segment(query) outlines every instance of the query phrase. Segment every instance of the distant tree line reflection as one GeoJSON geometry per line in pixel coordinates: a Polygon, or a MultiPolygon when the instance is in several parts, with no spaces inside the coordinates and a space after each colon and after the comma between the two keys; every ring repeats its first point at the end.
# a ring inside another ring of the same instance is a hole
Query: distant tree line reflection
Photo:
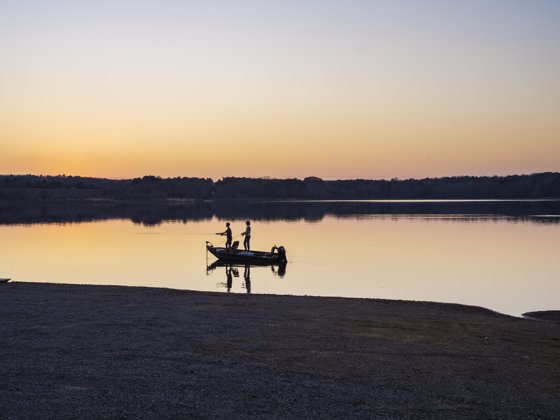
{"type": "Polygon", "coordinates": [[[145,225],[156,225],[166,221],[191,222],[210,220],[215,217],[222,220],[276,220],[318,222],[327,216],[360,218],[367,217],[417,217],[473,221],[483,218],[501,218],[505,216],[515,221],[527,220],[544,223],[558,223],[560,219],[560,200],[534,201],[483,201],[471,202],[459,201],[437,202],[414,202],[298,201],[228,200],[213,200],[184,202],[165,200],[123,201],[109,200],[0,200],[0,224],[67,223],[111,219],[126,219],[145,225]]]}

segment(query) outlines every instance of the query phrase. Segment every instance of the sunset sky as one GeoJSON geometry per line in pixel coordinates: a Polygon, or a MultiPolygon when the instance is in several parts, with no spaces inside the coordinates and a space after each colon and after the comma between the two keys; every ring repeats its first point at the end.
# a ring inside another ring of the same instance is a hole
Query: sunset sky
{"type": "Polygon", "coordinates": [[[375,178],[510,174],[560,170],[560,0],[423,0],[284,0],[280,1],[96,0],[0,0],[0,174],[65,174],[122,178],[151,174],[163,176],[248,176],[348,178],[375,178]]]}

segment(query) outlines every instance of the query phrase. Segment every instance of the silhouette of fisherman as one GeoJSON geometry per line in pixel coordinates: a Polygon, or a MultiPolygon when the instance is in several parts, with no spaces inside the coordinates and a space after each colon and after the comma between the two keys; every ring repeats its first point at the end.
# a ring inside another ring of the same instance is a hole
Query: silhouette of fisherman
{"type": "Polygon", "coordinates": [[[226,242],[225,246],[227,250],[231,249],[232,241],[232,233],[229,222],[227,222],[226,225],[226,229],[224,232],[216,233],[218,235],[222,236],[226,236],[226,242]]]}
{"type": "Polygon", "coordinates": [[[244,245],[244,249],[247,251],[251,250],[250,249],[251,229],[251,224],[249,220],[247,220],[246,223],[246,230],[240,235],[245,236],[245,238],[243,243],[244,245]]]}

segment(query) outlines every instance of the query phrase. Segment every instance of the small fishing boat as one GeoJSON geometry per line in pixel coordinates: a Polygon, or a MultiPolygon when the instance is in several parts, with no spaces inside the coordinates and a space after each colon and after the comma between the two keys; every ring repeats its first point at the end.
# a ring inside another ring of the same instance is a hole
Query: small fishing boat
{"type": "Polygon", "coordinates": [[[283,246],[273,246],[270,252],[264,251],[246,251],[237,249],[235,241],[231,249],[227,249],[223,247],[214,247],[211,243],[207,241],[206,244],[207,251],[209,252],[221,261],[235,263],[243,263],[259,265],[264,265],[279,264],[287,262],[286,251],[283,246]]]}
{"type": "Polygon", "coordinates": [[[12,279],[8,278],[0,278],[0,284],[3,283],[7,283],[12,279]]]}

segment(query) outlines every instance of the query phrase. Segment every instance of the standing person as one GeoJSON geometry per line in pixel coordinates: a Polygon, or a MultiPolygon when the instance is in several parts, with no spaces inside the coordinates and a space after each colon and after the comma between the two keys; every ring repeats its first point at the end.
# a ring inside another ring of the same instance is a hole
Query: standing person
{"type": "Polygon", "coordinates": [[[228,221],[226,224],[226,230],[223,232],[217,233],[217,235],[224,236],[226,236],[226,246],[225,244],[226,250],[227,250],[231,249],[232,239],[232,232],[230,228],[230,224],[228,221]]]}
{"type": "Polygon", "coordinates": [[[240,235],[245,236],[245,238],[243,243],[244,245],[244,249],[247,251],[251,250],[250,249],[251,229],[251,224],[249,220],[247,220],[246,223],[246,230],[240,235]]]}

